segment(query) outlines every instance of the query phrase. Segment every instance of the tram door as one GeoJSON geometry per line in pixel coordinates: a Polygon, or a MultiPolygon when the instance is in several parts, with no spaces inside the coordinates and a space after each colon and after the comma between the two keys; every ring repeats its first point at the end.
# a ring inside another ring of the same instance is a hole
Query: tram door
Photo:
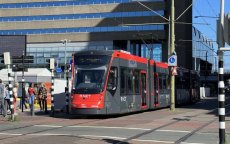
{"type": "Polygon", "coordinates": [[[142,107],[144,106],[145,107],[147,103],[146,100],[147,100],[146,96],[147,98],[147,91],[146,87],[147,89],[146,84],[146,72],[143,72],[142,70],[141,75],[141,93],[142,107]]]}
{"type": "Polygon", "coordinates": [[[155,90],[154,99],[154,105],[157,106],[159,105],[159,77],[158,73],[155,73],[154,76],[154,92],[155,90]]]}

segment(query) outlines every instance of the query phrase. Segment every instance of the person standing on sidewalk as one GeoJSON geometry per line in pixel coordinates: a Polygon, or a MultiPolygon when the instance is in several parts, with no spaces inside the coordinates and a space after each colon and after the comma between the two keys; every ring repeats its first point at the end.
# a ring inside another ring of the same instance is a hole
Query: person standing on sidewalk
{"type": "Polygon", "coordinates": [[[6,107],[7,113],[10,113],[10,99],[9,90],[9,86],[7,83],[5,86],[5,99],[6,105],[5,103],[6,107]]]}
{"type": "Polygon", "coordinates": [[[34,86],[31,82],[28,89],[28,100],[30,108],[31,114],[33,114],[34,108],[34,103],[35,95],[34,86]]]}
{"type": "Polygon", "coordinates": [[[3,85],[1,78],[0,80],[0,99],[1,103],[0,104],[1,104],[1,108],[3,117],[6,117],[7,113],[5,105],[5,88],[4,83],[3,85]]]}
{"type": "Polygon", "coordinates": [[[46,101],[47,97],[47,90],[44,83],[42,83],[41,88],[40,86],[38,94],[39,96],[39,103],[41,111],[45,110],[45,113],[49,112],[47,110],[47,99],[46,101]]]}
{"type": "Polygon", "coordinates": [[[18,91],[19,83],[17,82],[15,82],[13,89],[13,97],[14,111],[14,115],[18,115],[16,109],[17,111],[17,103],[18,91]]]}
{"type": "Polygon", "coordinates": [[[27,111],[27,105],[26,104],[28,101],[28,87],[27,90],[25,86],[24,92],[25,90],[25,95],[22,97],[21,98],[19,107],[20,107],[21,110],[23,107],[24,106],[27,111]]]}

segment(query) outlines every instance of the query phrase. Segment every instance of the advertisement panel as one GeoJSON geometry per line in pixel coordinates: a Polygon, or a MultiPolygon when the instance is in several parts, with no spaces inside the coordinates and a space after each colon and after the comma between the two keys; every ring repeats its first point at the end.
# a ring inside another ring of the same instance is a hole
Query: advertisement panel
{"type": "Polygon", "coordinates": [[[26,55],[26,35],[0,35],[0,54],[3,54],[5,52],[10,52],[10,56],[12,57],[13,56],[21,56],[23,53],[24,50],[26,55]]]}

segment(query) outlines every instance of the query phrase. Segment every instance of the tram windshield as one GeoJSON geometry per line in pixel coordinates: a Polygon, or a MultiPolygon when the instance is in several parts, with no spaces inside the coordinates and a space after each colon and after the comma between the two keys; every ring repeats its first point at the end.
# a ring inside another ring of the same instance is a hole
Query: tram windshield
{"type": "Polygon", "coordinates": [[[93,94],[102,92],[103,90],[105,78],[105,69],[96,70],[92,70],[78,69],[76,74],[75,89],[75,93],[82,94],[93,94]]]}

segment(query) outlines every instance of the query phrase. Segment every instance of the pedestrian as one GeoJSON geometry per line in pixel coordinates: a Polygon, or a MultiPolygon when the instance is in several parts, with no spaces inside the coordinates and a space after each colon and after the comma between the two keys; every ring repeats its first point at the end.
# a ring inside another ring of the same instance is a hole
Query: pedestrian
{"type": "Polygon", "coordinates": [[[3,85],[1,78],[0,81],[0,99],[1,103],[0,101],[2,113],[3,117],[6,117],[7,113],[5,105],[5,98],[4,100],[5,96],[5,88],[4,83],[3,85]]]}
{"type": "Polygon", "coordinates": [[[17,111],[17,105],[18,91],[19,83],[15,82],[13,89],[13,101],[14,109],[13,113],[14,115],[18,115],[16,109],[17,111]]]}
{"type": "Polygon", "coordinates": [[[8,114],[10,111],[10,99],[9,90],[9,86],[7,83],[5,86],[5,99],[6,105],[5,103],[7,112],[8,114]]]}
{"type": "Polygon", "coordinates": [[[21,97],[20,104],[20,109],[24,108],[23,107],[24,105],[25,109],[27,109],[27,105],[26,104],[28,100],[28,91],[26,85],[24,91],[24,96],[21,97]]]}
{"type": "Polygon", "coordinates": [[[31,113],[34,109],[34,103],[35,95],[34,86],[31,82],[28,89],[28,102],[30,107],[31,113]]]}
{"type": "Polygon", "coordinates": [[[43,111],[45,110],[45,113],[47,113],[47,99],[46,101],[47,97],[47,90],[44,83],[42,83],[41,88],[40,86],[38,94],[39,96],[39,102],[40,110],[43,111]]]}

